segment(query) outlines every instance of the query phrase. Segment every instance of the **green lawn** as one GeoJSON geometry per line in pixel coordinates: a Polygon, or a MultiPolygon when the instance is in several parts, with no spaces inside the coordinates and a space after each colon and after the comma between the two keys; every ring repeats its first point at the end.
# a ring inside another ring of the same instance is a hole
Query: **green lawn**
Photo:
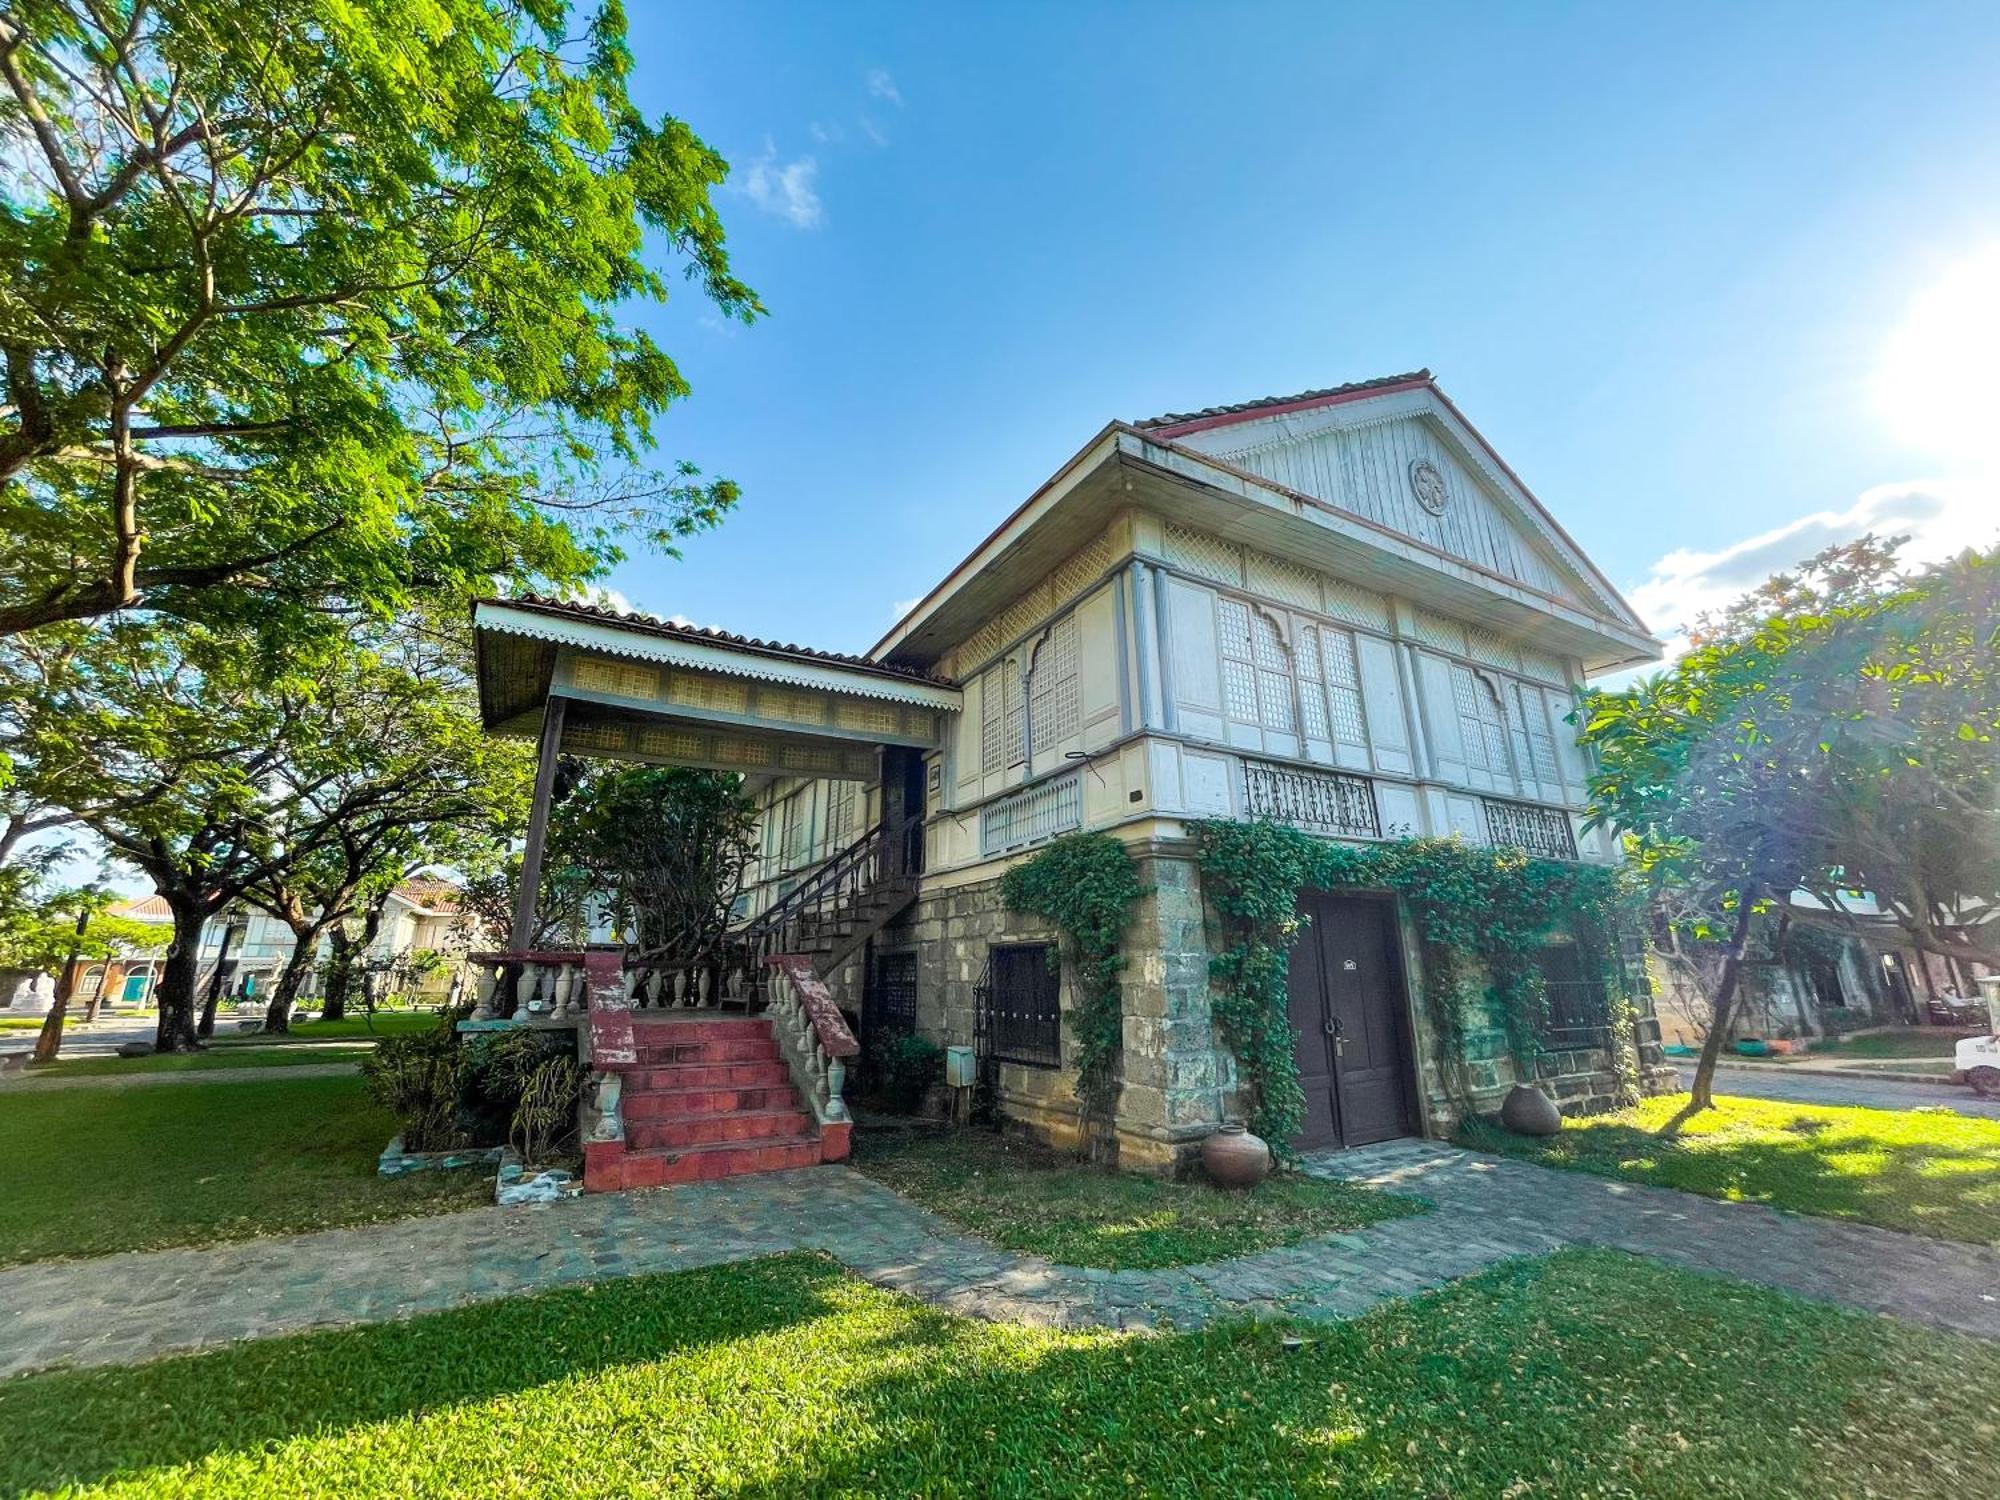
{"type": "Polygon", "coordinates": [[[372,1018],[354,1013],[339,1021],[295,1020],[289,1034],[241,1033],[230,1030],[228,1018],[218,1019],[214,1041],[216,1046],[266,1046],[337,1039],[367,1041],[428,1030],[440,1024],[441,1016],[432,1009],[377,1012],[372,1018]]]}
{"type": "Polygon", "coordinates": [[[134,1058],[102,1057],[59,1059],[56,1063],[31,1069],[31,1077],[111,1076],[146,1073],[354,1063],[372,1054],[373,1046],[324,1044],[310,1047],[273,1045],[220,1048],[189,1054],[157,1054],[134,1058]]]}
{"type": "Polygon", "coordinates": [[[1915,1028],[1844,1038],[1834,1044],[1814,1047],[1813,1056],[1838,1060],[1852,1059],[1881,1059],[1952,1058],[1957,1041],[1966,1036],[1980,1034],[1976,1029],[1915,1028]]]}
{"type": "Polygon", "coordinates": [[[0,1383],[0,1487],[4,1492],[232,1496],[671,1495],[1172,1495],[1406,1497],[1934,1497],[1983,1493],[1992,1479],[2000,1351],[1979,1342],[1831,1309],[1599,1250],[1506,1264],[1457,1286],[1338,1325],[1237,1324],[1186,1336],[1061,1332],[962,1319],[850,1278],[826,1261],[803,1256],[571,1289],[374,1326],[274,1340],[122,1370],[51,1374],[0,1383]]]}
{"type": "Polygon", "coordinates": [[[1036,1145],[980,1130],[918,1131],[857,1135],[853,1165],[964,1228],[1006,1248],[1082,1267],[1145,1269],[1213,1261],[1423,1211],[1422,1203],[1365,1188],[1293,1176],[1276,1177],[1248,1192],[1220,1190],[1202,1183],[1176,1184],[1153,1177],[1085,1165],[1036,1145]]]}
{"type": "Polygon", "coordinates": [[[1685,1094],[1651,1098],[1632,1110],[1567,1121],[1560,1135],[1544,1140],[1517,1137],[1483,1121],[1460,1130],[1461,1144],[1623,1180],[1867,1223],[1939,1238],[1986,1244],[2000,1243],[2000,1121],[1966,1117],[1943,1109],[1879,1110],[1718,1097],[1717,1108],[1692,1119],[1673,1140],[1656,1132],[1686,1101],[1685,1094]]]}
{"type": "Polygon", "coordinates": [[[374,1175],[377,1155],[396,1130],[394,1118],[368,1101],[358,1078],[301,1078],[118,1089],[37,1090],[0,1088],[0,1161],[4,1161],[6,1190],[0,1193],[0,1264],[304,1231],[444,1211],[491,1201],[491,1172],[424,1173],[388,1182],[374,1175]]]}

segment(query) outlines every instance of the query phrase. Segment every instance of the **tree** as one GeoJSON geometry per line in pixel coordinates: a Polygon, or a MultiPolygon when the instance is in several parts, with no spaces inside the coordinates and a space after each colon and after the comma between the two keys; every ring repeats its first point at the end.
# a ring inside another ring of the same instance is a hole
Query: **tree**
{"type": "Polygon", "coordinates": [[[101,887],[51,888],[43,873],[47,861],[24,860],[0,866],[0,968],[60,975],[55,1000],[46,1017],[32,1057],[36,1063],[52,1061],[58,1049],[80,962],[157,948],[162,940],[156,925],[111,915],[105,910],[115,898],[101,887]]]}
{"type": "Polygon", "coordinates": [[[1794,891],[1808,891],[1839,912],[1843,893],[1864,885],[1883,898],[1915,940],[1933,950],[2000,963],[2000,953],[1947,929],[1939,914],[2000,900],[2000,869],[1992,853],[2000,796],[1993,747],[2000,735],[2000,696],[1993,675],[2000,625],[1996,554],[1970,554],[1907,579],[1883,564],[1888,552],[1872,539],[1822,554],[1714,622],[1672,668],[1623,692],[1590,694],[1582,711],[1583,739],[1597,750],[1591,821],[1622,830],[1640,872],[1686,901],[1692,935],[1721,945],[1712,1023],[1697,1066],[1688,1112],[1711,1106],[1714,1064],[1726,1037],[1758,917],[1781,929],[1794,891]]]}
{"type": "Polygon", "coordinates": [[[9,750],[20,763],[69,765],[73,805],[90,809],[86,824],[113,852],[148,875],[174,916],[174,936],[159,985],[159,1050],[183,1050],[195,1046],[196,966],[202,927],[222,907],[254,897],[302,913],[342,885],[311,891],[311,882],[384,855],[427,828],[488,819],[485,837],[504,836],[526,807],[527,757],[522,746],[484,737],[472,712],[462,670],[391,631],[385,643],[361,633],[323,640],[283,668],[258,656],[241,635],[189,624],[169,634],[140,619],[103,626],[62,626],[17,639],[1,658],[15,674],[0,719],[9,725],[9,750]]]}
{"type": "Polygon", "coordinates": [[[689,276],[723,313],[749,321],[763,309],[731,269],[712,195],[727,166],[680,120],[647,121],[629,99],[624,13],[610,0],[579,24],[560,0],[273,1],[250,15],[214,0],[17,0],[0,14],[0,380],[0,636],[141,606],[184,619],[298,629],[345,617],[389,618],[427,595],[480,593],[494,576],[567,587],[618,558],[621,537],[665,545],[716,523],[737,497],[733,484],[645,463],[655,417],[688,389],[672,359],[620,316],[621,303],[666,300],[668,283],[647,261],[648,244],[670,245],[689,276]]]}

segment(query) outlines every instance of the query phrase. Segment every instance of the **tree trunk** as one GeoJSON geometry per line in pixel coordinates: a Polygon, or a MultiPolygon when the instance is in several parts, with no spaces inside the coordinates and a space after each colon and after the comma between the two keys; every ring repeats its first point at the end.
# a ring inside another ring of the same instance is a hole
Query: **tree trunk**
{"type": "Polygon", "coordinates": [[[197,1049],[196,1024],[197,987],[200,938],[208,914],[200,903],[186,896],[168,895],[167,899],[174,918],[174,937],[166,956],[157,988],[158,1012],[155,1045],[156,1052],[189,1052],[197,1049]]]}
{"type": "Polygon", "coordinates": [[[330,931],[331,954],[327,969],[322,1007],[322,1020],[337,1021],[345,1018],[347,997],[352,975],[355,946],[343,926],[337,925],[330,931]]]}
{"type": "MultiPolygon", "coordinates": [[[[61,1044],[66,1013],[82,968],[82,962],[77,945],[72,945],[57,986],[50,1009],[44,1021],[31,1056],[32,1064],[46,1064],[55,1061],[61,1044]]],[[[88,926],[89,914],[87,910],[79,914],[75,932],[79,944],[88,926]]]]}
{"type": "Polygon", "coordinates": [[[294,929],[295,945],[275,985],[270,1003],[267,1007],[264,1025],[265,1032],[289,1033],[293,1007],[316,952],[319,934],[317,929],[310,927],[304,930],[294,929]]]}
{"type": "Polygon", "coordinates": [[[1712,1081],[1721,1050],[1724,1046],[1740,984],[1744,958],[1754,917],[1755,894],[1745,891],[1739,899],[1739,910],[1718,982],[1713,1004],[1713,1020],[1697,1062],[1689,1102],[1663,1129],[1662,1134],[1671,1134],[1695,1114],[1713,1108],[1712,1081]]]}

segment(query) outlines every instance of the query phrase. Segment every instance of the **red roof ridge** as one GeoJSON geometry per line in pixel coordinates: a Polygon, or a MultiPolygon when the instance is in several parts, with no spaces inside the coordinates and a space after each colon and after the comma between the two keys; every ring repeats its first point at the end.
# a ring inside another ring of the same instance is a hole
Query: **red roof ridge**
{"type": "Polygon", "coordinates": [[[1336,398],[1433,381],[1432,373],[1427,367],[1415,371],[1369,378],[1340,385],[1285,395],[1268,396],[1242,402],[1204,408],[1195,412],[1172,413],[1132,422],[1133,427],[1143,430],[1219,425],[1221,420],[1250,418],[1271,412],[1273,408],[1291,409],[1323,403],[1336,398]]]}

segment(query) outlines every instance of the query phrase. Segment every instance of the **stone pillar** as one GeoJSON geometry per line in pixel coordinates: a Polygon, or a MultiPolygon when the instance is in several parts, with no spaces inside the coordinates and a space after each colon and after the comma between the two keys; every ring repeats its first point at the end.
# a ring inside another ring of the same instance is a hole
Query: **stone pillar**
{"type": "Polygon", "coordinates": [[[1233,1061],[1218,1039],[1211,1016],[1207,944],[1199,872],[1190,855],[1140,853],[1141,878],[1155,889],[1137,908],[1127,935],[1124,981],[1122,1079],[1115,1120],[1120,1164],[1139,1169],[1177,1170],[1221,1120],[1235,1081],[1233,1061]]]}

